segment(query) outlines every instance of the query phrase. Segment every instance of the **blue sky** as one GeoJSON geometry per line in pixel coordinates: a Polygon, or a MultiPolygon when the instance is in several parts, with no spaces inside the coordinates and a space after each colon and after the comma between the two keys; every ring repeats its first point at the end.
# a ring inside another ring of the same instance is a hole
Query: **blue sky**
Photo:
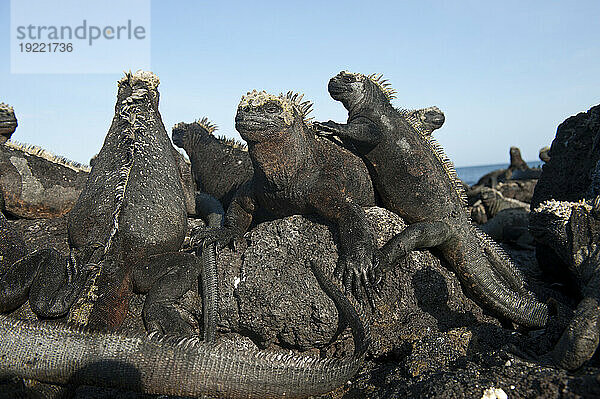
{"type": "MultiPolygon", "coordinates": [[[[328,79],[342,70],[365,73],[382,72],[399,92],[394,104],[405,109],[436,105],[446,113],[446,124],[435,134],[457,166],[507,162],[509,146],[520,146],[526,160],[536,160],[539,148],[552,142],[558,123],[600,102],[600,1],[514,1],[492,2],[470,1],[362,1],[247,1],[214,2],[216,1],[152,1],[151,38],[151,68],[161,79],[161,113],[168,132],[177,121],[190,121],[206,116],[220,126],[220,134],[238,137],[233,121],[239,99],[247,90],[262,89],[273,92],[292,90],[303,92],[314,104],[313,114],[317,120],[345,120],[346,114],[342,106],[330,98],[326,89],[328,79]]],[[[77,161],[86,162],[99,150],[112,120],[118,74],[11,74],[9,52],[10,0],[0,0],[0,100],[15,106],[20,125],[13,139],[35,144],[77,161]]],[[[123,65],[122,70],[136,70],[138,65],[123,65]]]]}

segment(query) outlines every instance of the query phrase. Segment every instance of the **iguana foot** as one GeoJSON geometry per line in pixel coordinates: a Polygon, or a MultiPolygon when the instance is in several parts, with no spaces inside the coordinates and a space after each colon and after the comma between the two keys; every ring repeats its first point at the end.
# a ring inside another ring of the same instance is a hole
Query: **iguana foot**
{"type": "Polygon", "coordinates": [[[339,126],[339,124],[331,120],[330,120],[326,122],[313,122],[313,127],[317,130],[316,134],[319,136],[323,136],[324,137],[334,135],[338,133],[339,133],[338,124],[339,126]]]}
{"type": "Polygon", "coordinates": [[[210,244],[215,244],[218,249],[221,249],[234,242],[236,236],[230,228],[224,227],[215,228],[199,227],[191,231],[191,238],[190,243],[193,248],[196,248],[202,246],[206,246],[210,244]]]}
{"type": "Polygon", "coordinates": [[[598,346],[600,339],[600,306],[597,300],[590,298],[586,298],[580,302],[573,318],[563,333],[553,352],[553,358],[555,363],[560,367],[569,370],[573,370],[580,367],[593,356],[598,346]]]}
{"type": "Polygon", "coordinates": [[[57,251],[53,249],[45,249],[37,251],[13,265],[16,270],[35,270],[35,276],[31,283],[29,291],[29,300],[32,311],[40,317],[52,318],[61,317],[67,314],[81,292],[90,273],[95,269],[96,265],[82,265],[73,257],[65,258],[57,251]]]}
{"type": "Polygon", "coordinates": [[[156,302],[150,304],[146,303],[142,313],[145,326],[148,333],[157,332],[161,334],[192,335],[194,331],[191,325],[187,323],[171,302],[160,303],[156,302]]]}
{"type": "Polygon", "coordinates": [[[375,302],[379,299],[377,291],[377,287],[380,280],[380,274],[378,268],[378,259],[366,250],[358,250],[347,256],[341,255],[338,261],[335,273],[336,278],[343,283],[346,292],[351,293],[356,298],[363,303],[368,302],[372,309],[375,309],[375,302]]]}
{"type": "Polygon", "coordinates": [[[178,252],[158,255],[151,258],[148,263],[134,270],[133,275],[134,291],[141,293],[147,293],[142,313],[147,332],[157,331],[164,333],[180,333],[189,334],[193,333],[193,328],[181,315],[176,308],[176,304],[187,291],[196,289],[200,270],[197,258],[191,254],[178,252]]]}

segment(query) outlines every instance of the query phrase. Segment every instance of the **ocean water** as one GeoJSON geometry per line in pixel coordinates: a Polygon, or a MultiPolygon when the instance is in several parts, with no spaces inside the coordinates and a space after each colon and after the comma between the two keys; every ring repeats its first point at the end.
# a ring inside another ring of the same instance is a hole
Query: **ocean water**
{"type": "MultiPolygon", "coordinates": [[[[470,186],[476,183],[481,177],[490,172],[499,169],[503,169],[508,167],[509,165],[507,162],[502,164],[497,164],[483,165],[463,167],[457,167],[456,170],[459,177],[462,180],[470,186]]],[[[536,167],[540,167],[544,162],[537,160],[539,161],[526,161],[530,168],[536,167]]]]}

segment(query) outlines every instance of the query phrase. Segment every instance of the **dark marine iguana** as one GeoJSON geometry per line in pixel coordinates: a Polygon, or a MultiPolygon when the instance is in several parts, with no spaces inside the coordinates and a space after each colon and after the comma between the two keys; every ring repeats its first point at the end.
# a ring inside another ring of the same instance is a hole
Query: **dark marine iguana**
{"type": "Polygon", "coordinates": [[[17,128],[18,124],[14,111],[12,107],[4,103],[0,103],[0,144],[2,144],[8,140],[12,135],[17,128]]]}
{"type": "MultiPolygon", "coordinates": [[[[357,156],[325,139],[316,137],[306,120],[311,104],[301,101],[302,96],[292,93],[274,95],[254,90],[242,98],[236,114],[236,129],[247,143],[254,170],[253,178],[238,190],[226,214],[223,229],[199,231],[194,238],[194,242],[216,243],[220,248],[242,236],[248,229],[256,212],[264,207],[278,217],[296,214],[317,214],[337,224],[340,236],[340,245],[337,275],[344,271],[349,278],[344,282],[348,290],[353,284],[357,287],[367,286],[376,278],[369,275],[373,269],[374,238],[362,207],[373,205],[375,201],[372,183],[365,165],[357,156]]],[[[371,296],[371,290],[354,292],[357,297],[367,299],[364,295],[371,296]]]]}
{"type": "Polygon", "coordinates": [[[234,140],[214,136],[217,126],[205,118],[191,123],[182,122],[175,125],[172,130],[172,140],[175,145],[185,150],[191,162],[193,176],[197,189],[212,196],[222,202],[224,209],[228,208],[236,192],[242,184],[250,180],[253,174],[252,163],[245,145],[234,140]]]}
{"type": "Polygon", "coordinates": [[[152,334],[148,337],[132,335],[126,336],[16,321],[0,314],[0,377],[18,376],[58,384],[90,385],[125,389],[148,393],[200,397],[239,398],[300,398],[326,393],[347,382],[358,370],[370,341],[368,325],[362,323],[363,317],[339,289],[315,266],[314,273],[322,287],[334,301],[343,317],[351,323],[355,347],[354,355],[343,359],[319,359],[314,357],[263,351],[224,342],[216,345],[199,341],[195,338],[185,338],[152,334]]]}
{"type": "Polygon", "coordinates": [[[36,146],[7,141],[0,148],[0,203],[2,211],[15,217],[32,219],[39,218],[51,218],[63,216],[72,209],[85,185],[90,168],[56,155],[36,146]]]}
{"type": "Polygon", "coordinates": [[[546,325],[548,314],[547,306],[535,300],[526,289],[520,273],[494,242],[472,225],[466,211],[466,202],[463,188],[450,161],[446,159],[440,147],[429,135],[418,132],[389,101],[394,97],[388,84],[379,77],[370,77],[360,74],[341,72],[330,80],[328,88],[330,94],[335,100],[340,101],[349,112],[348,124],[340,124],[335,122],[315,123],[316,128],[352,142],[368,167],[376,189],[385,207],[405,219],[409,226],[385,245],[380,252],[380,267],[384,268],[392,266],[393,261],[417,248],[434,248],[440,251],[457,275],[465,290],[483,307],[524,326],[537,327],[546,325]]]}
{"type": "Polygon", "coordinates": [[[600,342],[600,195],[590,200],[583,200],[576,202],[549,200],[543,202],[531,212],[529,228],[536,241],[551,247],[561,260],[567,265],[581,295],[580,301],[574,314],[553,351],[554,362],[559,366],[568,370],[573,370],[580,367],[594,355],[600,342]]]}
{"type": "MultiPolygon", "coordinates": [[[[242,184],[250,180],[253,174],[252,163],[246,145],[235,140],[216,136],[217,126],[210,122],[206,117],[191,123],[180,122],[172,128],[172,139],[175,145],[185,150],[192,164],[192,169],[195,181],[199,190],[211,195],[223,203],[223,207],[227,209],[237,190],[242,184]]],[[[435,106],[422,109],[405,111],[407,120],[419,127],[419,131],[429,134],[443,125],[445,118],[443,112],[435,106]]]]}
{"type": "Polygon", "coordinates": [[[132,291],[148,293],[143,312],[144,320],[149,330],[191,331],[191,327],[181,319],[172,305],[190,287],[200,272],[194,255],[177,252],[183,242],[187,227],[187,216],[181,183],[176,164],[171,152],[172,147],[158,112],[158,78],[150,72],[128,73],[119,81],[115,116],[97,160],[75,205],[69,214],[67,223],[70,254],[66,259],[54,249],[38,250],[17,261],[0,276],[0,313],[16,309],[28,299],[34,313],[41,317],[54,318],[67,315],[71,324],[112,329],[117,328],[124,319],[132,291]]]}
{"type": "MultiPolygon", "coordinates": [[[[305,397],[327,392],[343,384],[355,374],[363,359],[370,342],[369,326],[357,303],[342,294],[341,287],[326,275],[321,264],[312,263],[311,267],[318,282],[337,307],[341,317],[350,323],[354,340],[354,355],[343,359],[319,359],[315,357],[265,351],[228,341],[217,344],[200,341],[196,338],[161,334],[156,331],[147,336],[134,334],[120,335],[95,331],[89,328],[72,328],[41,322],[34,323],[16,320],[0,314],[0,380],[15,377],[33,379],[48,383],[64,385],[88,385],[148,393],[199,397],[254,398],[305,397]]],[[[24,241],[0,213],[0,271],[26,254],[24,241]]]]}

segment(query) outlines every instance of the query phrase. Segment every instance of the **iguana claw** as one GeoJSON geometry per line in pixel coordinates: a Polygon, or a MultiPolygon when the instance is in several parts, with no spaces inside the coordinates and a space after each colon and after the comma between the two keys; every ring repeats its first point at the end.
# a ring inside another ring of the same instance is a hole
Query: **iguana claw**
{"type": "Polygon", "coordinates": [[[372,310],[375,310],[375,302],[379,299],[377,287],[380,281],[380,275],[377,269],[378,264],[377,258],[368,256],[364,250],[360,253],[356,253],[351,256],[340,256],[335,272],[336,278],[342,282],[346,292],[351,294],[361,302],[368,302],[372,310]]]}
{"type": "Polygon", "coordinates": [[[316,128],[317,132],[316,134],[319,136],[330,136],[336,134],[338,131],[336,122],[329,120],[331,121],[323,122],[313,122],[313,126],[316,128]]]}
{"type": "Polygon", "coordinates": [[[191,234],[190,245],[195,248],[212,244],[216,244],[217,248],[221,249],[233,242],[235,238],[235,234],[231,229],[226,227],[214,228],[199,227],[193,230],[191,234]]]}

